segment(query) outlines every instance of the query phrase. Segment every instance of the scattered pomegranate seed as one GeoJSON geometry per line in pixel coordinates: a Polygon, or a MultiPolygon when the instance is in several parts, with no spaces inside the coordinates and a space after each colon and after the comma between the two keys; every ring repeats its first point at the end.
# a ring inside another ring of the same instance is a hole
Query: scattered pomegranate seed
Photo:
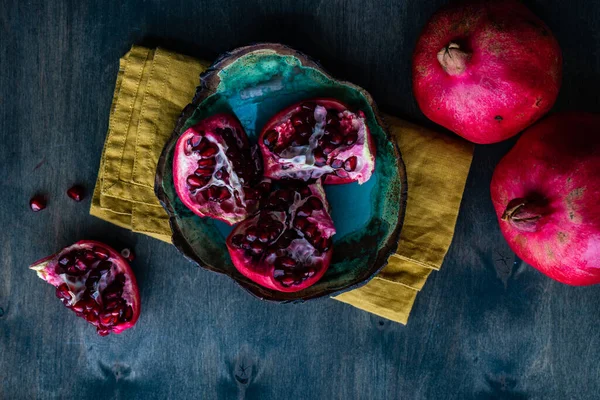
{"type": "Polygon", "coordinates": [[[30,200],[29,204],[32,211],[37,212],[42,210],[46,208],[46,201],[44,197],[40,195],[37,195],[30,199],[30,200]]]}
{"type": "Polygon", "coordinates": [[[128,248],[123,248],[125,249],[121,250],[121,255],[130,262],[131,262],[135,259],[135,255],[134,251],[128,248]]]}
{"type": "Polygon", "coordinates": [[[84,196],[84,189],[83,187],[79,185],[75,185],[67,190],[67,195],[72,199],[77,202],[79,202],[83,200],[84,196]]]}

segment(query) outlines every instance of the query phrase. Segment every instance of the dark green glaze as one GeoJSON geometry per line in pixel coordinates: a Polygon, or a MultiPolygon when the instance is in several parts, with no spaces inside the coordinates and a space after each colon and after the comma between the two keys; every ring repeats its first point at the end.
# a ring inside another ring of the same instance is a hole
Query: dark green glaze
{"type": "Polygon", "coordinates": [[[369,93],[354,85],[333,79],[317,64],[301,53],[280,44],[259,44],[238,49],[221,57],[201,78],[201,84],[192,103],[184,111],[171,138],[164,148],[157,169],[155,192],[170,216],[174,244],[191,260],[204,268],[227,274],[252,293],[260,298],[278,301],[299,301],[336,294],[364,284],[385,265],[390,254],[396,250],[403,220],[406,200],[406,179],[404,166],[396,145],[390,138],[369,93]],[[332,215],[338,233],[334,237],[334,250],[332,264],[322,279],[311,287],[297,293],[283,293],[264,288],[242,276],[231,263],[224,241],[231,228],[218,221],[197,217],[180,202],[174,190],[172,176],[173,147],[181,133],[202,119],[219,112],[228,112],[236,115],[244,127],[250,139],[255,141],[262,127],[275,113],[296,102],[315,97],[333,97],[347,104],[350,108],[363,111],[377,148],[376,169],[371,179],[363,185],[355,184],[327,186],[326,190],[332,209],[332,215]]]}

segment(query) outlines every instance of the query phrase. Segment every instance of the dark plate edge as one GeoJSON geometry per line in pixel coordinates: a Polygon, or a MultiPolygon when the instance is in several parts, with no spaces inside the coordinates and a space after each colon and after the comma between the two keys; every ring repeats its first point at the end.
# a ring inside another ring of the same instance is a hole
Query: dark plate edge
{"type": "Polygon", "coordinates": [[[360,287],[367,283],[385,267],[390,256],[395,253],[399,242],[405,215],[407,200],[407,181],[405,165],[398,148],[397,143],[390,135],[388,125],[383,119],[371,95],[364,89],[350,82],[335,79],[316,61],[304,54],[283,44],[271,43],[258,43],[232,50],[223,54],[205,71],[200,76],[201,83],[197,88],[192,102],[185,107],[177,121],[175,127],[162,152],[157,165],[154,190],[163,208],[167,211],[172,232],[172,242],[181,253],[190,261],[208,270],[229,276],[241,287],[259,299],[280,303],[296,303],[327,296],[335,296],[360,287]],[[314,295],[292,299],[275,299],[272,294],[281,295],[280,292],[267,289],[249,280],[242,275],[234,277],[226,272],[216,268],[200,258],[189,245],[175,222],[174,209],[162,187],[162,180],[165,171],[167,155],[179,136],[180,131],[200,103],[215,92],[220,82],[218,72],[240,57],[258,50],[272,50],[279,54],[294,56],[305,66],[317,69],[328,78],[359,91],[365,98],[372,109],[376,120],[386,134],[387,138],[392,144],[393,150],[398,161],[398,170],[401,182],[401,186],[398,223],[386,242],[380,249],[373,265],[381,265],[374,270],[370,268],[364,276],[359,278],[358,282],[339,288],[330,289],[314,295]]]}

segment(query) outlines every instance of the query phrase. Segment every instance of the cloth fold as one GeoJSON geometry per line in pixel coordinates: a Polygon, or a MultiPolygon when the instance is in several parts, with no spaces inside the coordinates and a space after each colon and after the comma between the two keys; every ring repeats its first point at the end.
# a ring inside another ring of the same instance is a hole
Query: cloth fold
{"type": "MultiPolygon", "coordinates": [[[[153,187],[156,166],[164,144],[170,136],[180,112],[193,97],[200,73],[208,67],[208,63],[160,48],[154,49],[134,46],[120,61],[111,108],[107,137],[105,142],[90,211],[92,215],[120,226],[168,242],[171,238],[168,217],[155,196],[153,187]]],[[[407,169],[408,188],[408,201],[405,220],[398,249],[378,276],[362,287],[340,295],[336,299],[385,318],[406,324],[417,294],[422,288],[431,272],[440,268],[451,241],[472,157],[473,147],[461,139],[441,135],[394,117],[385,115],[385,119],[390,127],[390,132],[397,141],[407,169]]]]}

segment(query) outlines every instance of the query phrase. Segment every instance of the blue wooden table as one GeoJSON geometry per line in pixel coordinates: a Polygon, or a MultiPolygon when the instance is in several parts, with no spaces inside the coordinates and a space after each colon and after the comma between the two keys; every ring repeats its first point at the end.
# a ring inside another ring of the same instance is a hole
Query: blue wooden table
{"type": "MultiPolygon", "coordinates": [[[[487,190],[494,166],[515,141],[477,147],[451,250],[440,272],[432,274],[416,302],[408,325],[404,327],[327,298],[298,305],[278,305],[255,300],[226,278],[193,267],[171,246],[118,228],[88,215],[90,196],[81,204],[68,199],[63,192],[77,181],[92,191],[100,158],[119,59],[133,44],[159,45],[205,59],[213,59],[221,52],[256,41],[281,41],[320,59],[326,69],[369,90],[384,111],[433,127],[420,112],[411,94],[410,58],[420,27],[445,0],[180,0],[74,1],[4,0],[0,4],[0,308],[0,399],[386,399],[596,399],[600,397],[600,287],[573,288],[556,283],[515,259],[500,234],[487,190]],[[26,268],[33,261],[85,237],[134,247],[139,256],[133,265],[141,287],[143,313],[134,331],[102,338],[57,301],[53,290],[26,268]],[[34,214],[28,208],[28,199],[39,190],[50,198],[47,210],[34,214]]],[[[529,0],[524,2],[552,28],[564,51],[564,82],[555,110],[572,109],[600,112],[600,2],[585,0],[529,0]]]]}

